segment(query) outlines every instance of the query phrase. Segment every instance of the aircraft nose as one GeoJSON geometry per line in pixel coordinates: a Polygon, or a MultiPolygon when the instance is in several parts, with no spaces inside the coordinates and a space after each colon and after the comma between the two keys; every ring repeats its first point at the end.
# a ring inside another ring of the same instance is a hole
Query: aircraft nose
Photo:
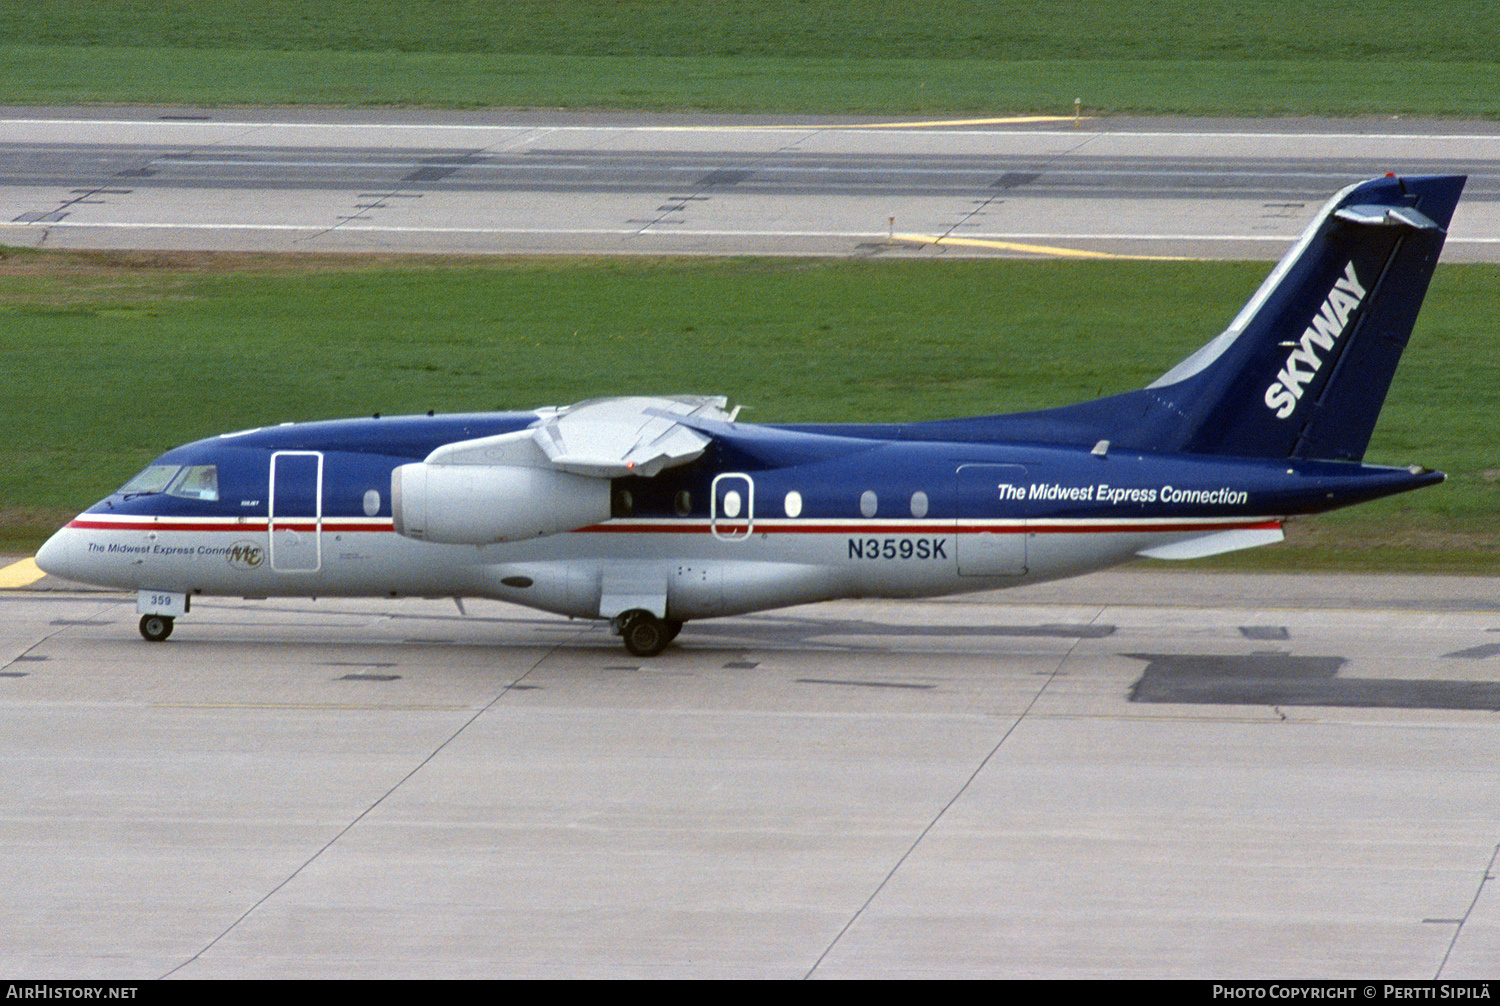
{"type": "Polygon", "coordinates": [[[65,527],[52,535],[37,552],[34,561],[43,572],[64,579],[87,582],[82,570],[83,557],[80,553],[85,546],[78,540],[78,531],[65,527]]]}

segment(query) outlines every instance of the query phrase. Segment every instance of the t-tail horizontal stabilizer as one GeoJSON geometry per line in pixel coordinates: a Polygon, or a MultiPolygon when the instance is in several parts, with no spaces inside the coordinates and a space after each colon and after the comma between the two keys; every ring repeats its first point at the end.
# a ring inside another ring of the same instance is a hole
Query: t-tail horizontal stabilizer
{"type": "Polygon", "coordinates": [[[1226,330],[1146,388],[1080,405],[998,419],[994,432],[1002,437],[1085,444],[1108,438],[1113,448],[1255,457],[1357,461],[1362,458],[1424,298],[1465,180],[1461,175],[1407,178],[1387,177],[1351,186],[1333,197],[1226,330]]]}

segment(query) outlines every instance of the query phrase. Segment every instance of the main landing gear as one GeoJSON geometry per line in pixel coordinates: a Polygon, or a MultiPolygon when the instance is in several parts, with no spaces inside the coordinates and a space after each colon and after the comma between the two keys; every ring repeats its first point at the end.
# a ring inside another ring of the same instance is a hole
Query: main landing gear
{"type": "Polygon", "coordinates": [[[173,616],[148,614],[141,617],[139,624],[139,630],[142,636],[148,641],[157,642],[163,641],[171,635],[174,625],[174,620],[173,616]]]}
{"type": "Polygon", "coordinates": [[[621,635],[625,648],[634,656],[647,657],[658,655],[676,638],[684,623],[678,620],[660,619],[652,613],[643,609],[634,609],[618,615],[614,622],[615,629],[621,635]]]}

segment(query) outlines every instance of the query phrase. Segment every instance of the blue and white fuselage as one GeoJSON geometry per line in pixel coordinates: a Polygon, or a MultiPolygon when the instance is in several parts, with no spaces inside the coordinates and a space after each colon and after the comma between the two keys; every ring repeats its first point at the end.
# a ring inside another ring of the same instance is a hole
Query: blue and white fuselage
{"type": "Polygon", "coordinates": [[[227,434],[176,448],[56,534],[36,556],[43,570],[70,579],[139,591],[143,634],[162,639],[195,594],[246,596],[484,596],[571,616],[612,619],[634,653],[656,653],[690,620],[843,597],[922,597],[1042,581],[1092,571],[1140,556],[1190,558],[1280,540],[1282,521],[1432,484],[1444,476],[1427,469],[1370,467],[1359,463],[1440,250],[1462,178],[1378,179],[1336,195],[1228,330],[1148,388],[1062,409],[943,422],[869,426],[765,426],[741,423],[720,398],[613,398],[533,412],[376,418],[276,426],[227,434]]]}

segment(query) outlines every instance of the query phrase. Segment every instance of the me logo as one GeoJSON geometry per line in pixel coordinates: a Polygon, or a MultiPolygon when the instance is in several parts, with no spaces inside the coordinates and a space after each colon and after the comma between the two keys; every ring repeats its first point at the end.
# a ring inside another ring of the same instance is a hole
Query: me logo
{"type": "Polygon", "coordinates": [[[234,567],[244,569],[255,569],[262,565],[264,558],[264,551],[261,547],[249,542],[240,542],[230,547],[226,556],[228,563],[234,567]]]}
{"type": "Polygon", "coordinates": [[[1294,411],[1307,385],[1316,377],[1347,327],[1349,318],[1367,295],[1350,262],[1325,299],[1320,309],[1302,335],[1299,343],[1282,343],[1294,347],[1275,381],[1266,390],[1264,398],[1266,406],[1280,419],[1285,419],[1294,411]]]}

